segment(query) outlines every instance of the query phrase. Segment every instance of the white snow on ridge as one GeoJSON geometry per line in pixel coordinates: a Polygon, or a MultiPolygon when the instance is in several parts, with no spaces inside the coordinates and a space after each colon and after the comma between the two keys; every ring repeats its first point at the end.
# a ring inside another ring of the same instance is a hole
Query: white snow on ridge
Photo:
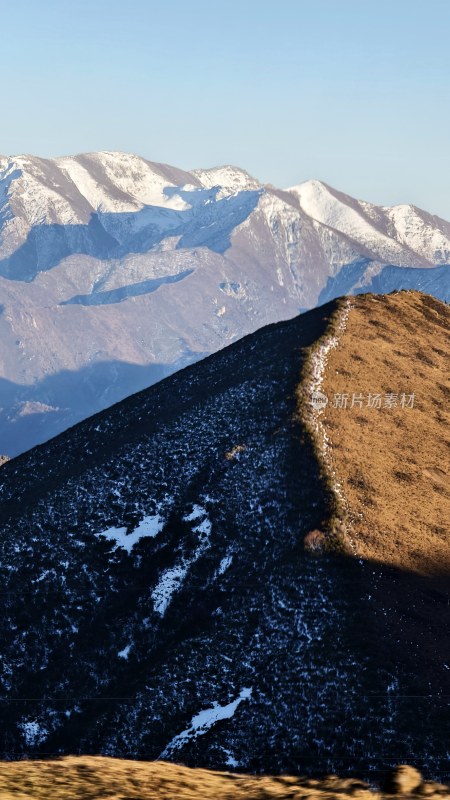
{"type": "Polygon", "coordinates": [[[298,198],[302,210],[310,217],[350,237],[359,243],[369,248],[380,257],[395,257],[400,264],[404,259],[404,248],[401,244],[380,230],[364,216],[362,208],[358,208],[358,204],[355,200],[352,205],[334,194],[325,184],[317,180],[309,180],[288,190],[298,198]]]}
{"type": "Polygon", "coordinates": [[[448,231],[447,236],[435,223],[433,218],[411,205],[398,205],[391,208],[383,209],[395,227],[395,234],[399,241],[425,257],[431,262],[447,264],[450,260],[450,224],[440,221],[448,231]]]}
{"type": "Polygon", "coordinates": [[[130,553],[135,544],[142,538],[147,537],[154,538],[162,529],[165,524],[159,514],[144,517],[135,530],[131,533],[127,535],[127,527],[122,527],[118,528],[112,527],[95,535],[98,537],[103,537],[111,541],[116,541],[116,548],[120,547],[130,553]]]}
{"type": "Polygon", "coordinates": [[[243,688],[237,698],[224,706],[221,706],[215,701],[211,707],[202,711],[193,717],[187,729],[183,731],[172,739],[160,755],[160,759],[168,758],[173,752],[183,747],[186,742],[208,732],[211,727],[219,721],[232,718],[236,710],[243,700],[249,700],[252,693],[252,688],[243,688]]]}
{"type": "Polygon", "coordinates": [[[219,186],[223,189],[237,191],[261,189],[261,184],[244,170],[230,165],[221,167],[193,170],[192,172],[205,188],[211,188],[215,186],[219,186]]]}
{"type": "Polygon", "coordinates": [[[80,210],[75,207],[69,198],[58,192],[56,188],[48,181],[46,175],[35,160],[20,155],[11,161],[13,172],[17,174],[12,181],[9,194],[18,200],[22,209],[22,214],[28,225],[39,225],[57,222],[64,225],[82,223],[87,221],[80,210]]]}
{"type": "MultiPolygon", "coordinates": [[[[336,330],[335,334],[327,337],[316,347],[311,356],[310,361],[311,375],[305,388],[306,392],[310,393],[311,399],[309,403],[309,420],[316,434],[322,458],[332,479],[332,489],[339,502],[345,506],[346,501],[343,489],[339,482],[333,465],[330,447],[330,438],[322,422],[322,417],[324,406],[316,407],[312,400],[315,395],[322,394],[322,387],[330,352],[340,345],[340,340],[346,328],[348,319],[352,306],[352,300],[347,297],[336,321],[336,330]]],[[[347,539],[351,548],[356,556],[356,546],[347,531],[347,539]]],[[[325,405],[329,401],[327,397],[325,405]]]]}
{"type": "Polygon", "coordinates": [[[119,199],[113,197],[107,189],[98,182],[94,178],[87,169],[74,158],[68,157],[58,159],[58,165],[62,172],[68,176],[82,196],[84,197],[93,209],[108,212],[133,212],[142,207],[131,196],[128,200],[123,197],[119,199]]]}
{"type": "Polygon", "coordinates": [[[63,157],[55,160],[57,165],[72,181],[80,192],[94,209],[115,213],[119,212],[134,211],[145,206],[166,207],[178,210],[184,210],[190,206],[176,193],[170,196],[166,195],[165,188],[173,185],[146,161],[135,155],[121,152],[99,152],[86,155],[87,164],[81,163],[79,157],[63,157]]]}

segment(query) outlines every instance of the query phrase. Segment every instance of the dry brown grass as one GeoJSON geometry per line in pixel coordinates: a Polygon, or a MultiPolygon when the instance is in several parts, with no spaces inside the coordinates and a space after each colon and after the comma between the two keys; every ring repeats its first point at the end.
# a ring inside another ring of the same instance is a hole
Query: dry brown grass
{"type": "Polygon", "coordinates": [[[360,781],[331,776],[320,781],[285,776],[277,777],[259,777],[189,768],[164,762],[139,762],[100,757],[67,757],[53,761],[36,761],[6,762],[0,763],[0,800],[69,800],[81,798],[85,800],[149,800],[154,797],[160,800],[237,800],[241,798],[252,798],[260,800],[264,798],[343,798],[350,795],[354,798],[377,798],[376,794],[360,781]]]}
{"type": "Polygon", "coordinates": [[[385,296],[362,295],[354,299],[346,327],[340,338],[339,346],[330,352],[322,389],[331,400],[322,417],[330,442],[332,464],[346,499],[348,516],[347,526],[358,556],[423,574],[434,574],[448,570],[450,565],[450,542],[449,538],[450,498],[449,460],[450,456],[450,307],[416,291],[385,296]],[[367,408],[367,400],[361,408],[333,408],[332,401],[336,394],[348,394],[351,405],[353,394],[381,393],[384,405],[385,394],[415,394],[413,408],[367,408]]]}
{"type": "Polygon", "coordinates": [[[238,444],[225,453],[225,458],[228,460],[232,460],[237,456],[238,456],[243,452],[245,451],[246,447],[245,445],[238,444]]]}
{"type": "MultiPolygon", "coordinates": [[[[385,796],[360,780],[332,775],[319,779],[285,776],[255,776],[190,768],[166,762],[140,762],[109,758],[81,756],[45,761],[0,762],[0,800],[245,800],[267,800],[272,797],[288,800],[378,800],[385,796]]],[[[449,800],[449,787],[431,782],[423,782],[417,792],[416,797],[426,797],[430,800],[449,800]]]]}

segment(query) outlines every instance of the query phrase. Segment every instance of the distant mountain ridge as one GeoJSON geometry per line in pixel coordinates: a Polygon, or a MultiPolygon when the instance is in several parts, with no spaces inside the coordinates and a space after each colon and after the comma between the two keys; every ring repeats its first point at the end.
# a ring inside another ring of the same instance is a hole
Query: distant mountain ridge
{"type": "Polygon", "coordinates": [[[229,166],[189,172],[124,153],[102,152],[52,159],[23,156],[0,159],[0,452],[14,455],[55,434],[88,415],[268,323],[286,319],[339,295],[367,290],[382,292],[400,288],[422,289],[445,301],[450,299],[450,223],[411,206],[381,207],[353,199],[314,179],[284,191],[260,183],[243,170],[229,166]]]}

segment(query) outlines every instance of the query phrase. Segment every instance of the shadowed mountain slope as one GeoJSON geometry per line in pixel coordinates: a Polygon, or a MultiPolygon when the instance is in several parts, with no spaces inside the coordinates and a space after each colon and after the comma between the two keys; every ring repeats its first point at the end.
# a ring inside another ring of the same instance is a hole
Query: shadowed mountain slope
{"type": "MultiPolygon", "coordinates": [[[[373,547],[364,554],[354,549],[326,449],[321,449],[321,424],[308,400],[313,389],[335,387],[331,358],[341,350],[369,360],[374,382],[385,343],[379,323],[407,331],[411,348],[393,366],[392,382],[402,369],[427,382],[447,382],[446,359],[430,364],[410,358],[419,348],[444,346],[439,337],[448,329],[447,307],[417,294],[400,294],[375,302],[371,296],[334,302],[289,321],[267,327],[75,427],[50,442],[2,466],[0,474],[0,537],[2,578],[1,665],[2,752],[6,756],[76,752],[170,760],[214,768],[240,767],[253,771],[306,773],[337,771],[366,776],[399,761],[411,761],[442,777],[448,764],[445,746],[450,695],[450,595],[444,575],[422,574],[388,557],[382,564],[373,547]],[[429,326],[406,326],[408,304],[429,326]],[[362,317],[374,337],[354,336],[362,317]],[[314,556],[311,535],[320,545],[321,556],[314,556]]],[[[428,396],[404,415],[405,433],[416,428],[415,416],[437,408],[428,396]]],[[[327,442],[351,448],[355,442],[339,441],[339,420],[330,419],[327,442]]],[[[368,438],[361,453],[363,475],[369,475],[373,443],[368,438]]],[[[400,528],[410,513],[404,496],[396,511],[400,528]]],[[[421,457],[427,471],[434,465],[425,439],[421,457]]],[[[345,497],[348,467],[343,463],[338,482],[345,497]]]]}

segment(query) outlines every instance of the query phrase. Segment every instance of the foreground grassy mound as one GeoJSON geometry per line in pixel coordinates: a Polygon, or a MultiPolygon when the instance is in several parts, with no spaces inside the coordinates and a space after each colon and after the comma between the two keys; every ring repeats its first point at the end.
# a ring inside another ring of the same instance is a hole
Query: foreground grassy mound
{"type": "MultiPolygon", "coordinates": [[[[0,762],[0,796],[2,800],[83,800],[178,800],[228,800],[276,798],[295,800],[344,800],[347,796],[357,800],[379,800],[390,795],[384,794],[361,781],[349,778],[343,779],[333,775],[318,779],[287,776],[254,776],[189,768],[165,762],[138,762],[108,758],[82,756],[49,761],[0,762]]],[[[412,796],[443,800],[450,797],[449,787],[432,782],[424,782],[418,772],[410,767],[399,767],[386,777],[386,789],[397,797],[412,796]]]]}

